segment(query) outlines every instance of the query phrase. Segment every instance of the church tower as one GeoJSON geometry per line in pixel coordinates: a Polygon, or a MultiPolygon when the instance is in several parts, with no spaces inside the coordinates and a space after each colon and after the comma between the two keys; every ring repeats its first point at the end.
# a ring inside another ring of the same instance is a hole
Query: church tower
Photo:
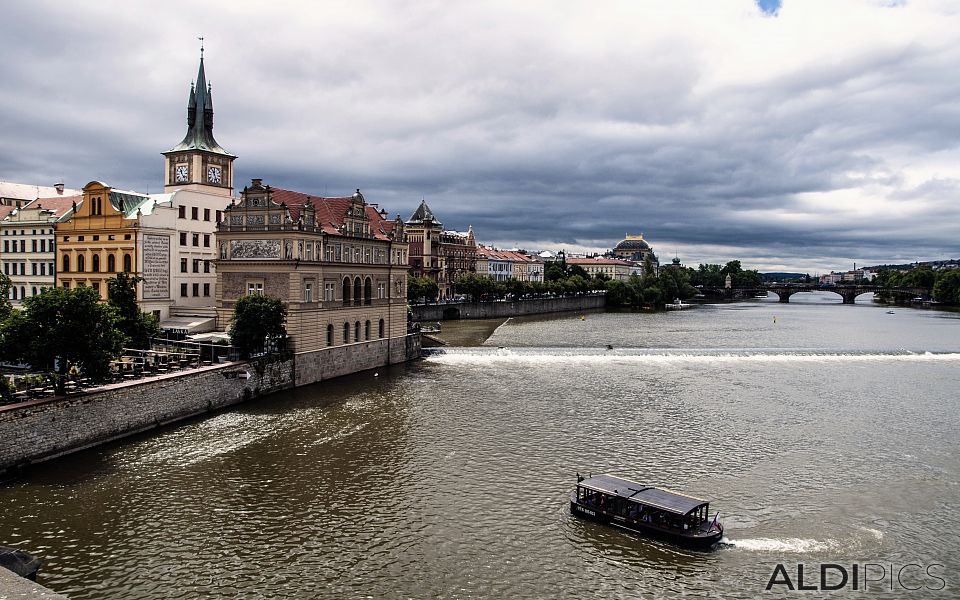
{"type": "Polygon", "coordinates": [[[187,117],[187,132],[183,140],[173,148],[163,153],[165,161],[164,192],[171,192],[183,189],[189,189],[231,197],[233,188],[233,162],[236,158],[219,145],[213,137],[213,114],[212,87],[207,83],[204,68],[203,50],[201,46],[201,55],[196,84],[191,86],[188,102],[187,117]]]}

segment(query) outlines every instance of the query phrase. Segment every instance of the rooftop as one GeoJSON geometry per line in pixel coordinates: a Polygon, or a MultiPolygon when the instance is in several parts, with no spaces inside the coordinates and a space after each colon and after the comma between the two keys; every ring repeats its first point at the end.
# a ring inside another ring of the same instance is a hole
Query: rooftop
{"type": "Polygon", "coordinates": [[[676,492],[643,485],[632,481],[609,475],[600,475],[586,478],[578,484],[578,486],[634,500],[652,507],[676,514],[684,515],[697,508],[708,503],[708,501],[676,492]]]}

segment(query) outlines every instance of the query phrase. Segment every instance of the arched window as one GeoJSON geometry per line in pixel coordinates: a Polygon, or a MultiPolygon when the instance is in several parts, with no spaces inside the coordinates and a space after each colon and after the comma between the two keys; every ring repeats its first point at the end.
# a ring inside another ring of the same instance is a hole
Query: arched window
{"type": "Polygon", "coordinates": [[[100,272],[100,258],[98,254],[94,254],[92,257],[91,264],[92,268],[92,272],[100,272]]]}
{"type": "Polygon", "coordinates": [[[24,286],[21,286],[20,289],[20,295],[21,299],[24,299],[26,296],[26,290],[24,286]]]}
{"type": "Polygon", "coordinates": [[[110,254],[107,258],[107,271],[111,273],[115,272],[116,268],[116,262],[114,254],[110,254]]]}
{"type": "Polygon", "coordinates": [[[361,280],[358,276],[354,281],[354,292],[353,290],[354,305],[360,305],[362,300],[362,284],[361,280]]]}
{"type": "Polygon", "coordinates": [[[77,272],[81,272],[81,273],[85,271],[85,255],[81,254],[77,256],[77,272]]]}
{"type": "Polygon", "coordinates": [[[379,321],[378,332],[379,334],[379,338],[383,338],[385,334],[385,324],[384,319],[381,318],[379,321]]]}
{"type": "Polygon", "coordinates": [[[332,346],[334,343],[334,327],[332,324],[328,324],[327,329],[327,346],[332,346]]]}
{"type": "Polygon", "coordinates": [[[342,294],[343,304],[347,306],[350,302],[350,298],[351,284],[349,278],[344,278],[342,286],[342,294]]]}
{"type": "Polygon", "coordinates": [[[371,328],[371,324],[370,320],[366,320],[365,322],[364,331],[365,334],[364,339],[366,340],[370,340],[371,328]]]}
{"type": "Polygon", "coordinates": [[[364,304],[371,305],[372,297],[372,278],[366,277],[364,284],[364,304]]]}
{"type": "Polygon", "coordinates": [[[70,256],[66,254],[64,254],[62,260],[62,271],[66,273],[70,271],[70,256]]]}
{"type": "Polygon", "coordinates": [[[32,296],[36,296],[38,292],[36,287],[32,287],[32,296]]]}
{"type": "Polygon", "coordinates": [[[360,341],[361,339],[361,325],[360,321],[356,321],[354,331],[354,341],[360,341]]]}
{"type": "Polygon", "coordinates": [[[130,254],[124,254],[123,259],[123,271],[128,273],[132,271],[132,260],[130,254]]]}
{"type": "Polygon", "coordinates": [[[349,343],[349,341],[350,327],[348,322],[344,322],[343,327],[343,343],[345,344],[349,343]]]}
{"type": "Polygon", "coordinates": [[[12,286],[10,291],[11,297],[11,299],[15,300],[18,299],[17,296],[17,288],[14,286],[12,286]]]}

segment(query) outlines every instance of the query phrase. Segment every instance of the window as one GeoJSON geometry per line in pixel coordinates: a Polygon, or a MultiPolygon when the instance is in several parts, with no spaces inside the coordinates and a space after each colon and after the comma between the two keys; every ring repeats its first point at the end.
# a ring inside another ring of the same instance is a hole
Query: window
{"type": "Polygon", "coordinates": [[[45,239],[41,239],[40,242],[40,252],[46,252],[46,244],[47,240],[45,239]]]}
{"type": "Polygon", "coordinates": [[[360,305],[362,301],[362,285],[361,280],[358,276],[354,281],[353,297],[354,305],[360,305]]]}
{"type": "Polygon", "coordinates": [[[95,282],[97,281],[91,283],[92,290],[93,289],[99,296],[99,282],[95,282]]]}
{"type": "Polygon", "coordinates": [[[378,298],[381,299],[385,299],[386,297],[386,284],[384,283],[378,283],[378,298]]]}
{"type": "Polygon", "coordinates": [[[206,221],[210,221],[210,209],[206,208],[204,208],[203,215],[203,220],[206,221]]]}
{"type": "Polygon", "coordinates": [[[9,245],[9,240],[4,240],[4,251],[5,253],[9,253],[10,252],[9,245]]]}
{"type": "Polygon", "coordinates": [[[54,275],[55,271],[55,264],[56,263],[52,262],[48,264],[48,272],[50,275],[54,275]]]}
{"type": "Polygon", "coordinates": [[[192,272],[195,273],[199,273],[200,271],[200,259],[193,259],[192,266],[192,272]]]}
{"type": "Polygon", "coordinates": [[[131,238],[131,234],[125,234],[124,236],[124,240],[130,240],[131,238]]]}
{"type": "Polygon", "coordinates": [[[361,337],[361,325],[360,321],[356,321],[355,323],[354,332],[354,341],[360,341],[361,337]]]}
{"type": "Polygon", "coordinates": [[[100,257],[97,253],[92,256],[91,264],[92,268],[92,272],[100,272],[100,257]]]}
{"type": "Polygon", "coordinates": [[[203,263],[203,272],[206,273],[210,273],[210,261],[208,260],[204,260],[203,263]]]}
{"type": "Polygon", "coordinates": [[[32,296],[36,296],[38,293],[37,287],[32,287],[32,296]]]}
{"type": "Polygon", "coordinates": [[[364,304],[369,305],[372,301],[372,281],[369,277],[365,279],[364,288],[364,304]]]}
{"type": "Polygon", "coordinates": [[[304,284],[304,302],[310,303],[313,302],[313,284],[309,282],[304,284]]]}
{"type": "Polygon", "coordinates": [[[331,301],[335,300],[335,284],[331,283],[324,283],[324,301],[331,301]]]}
{"type": "Polygon", "coordinates": [[[182,219],[186,219],[186,208],[184,205],[180,205],[179,207],[178,205],[178,217],[182,219]]]}
{"type": "Polygon", "coordinates": [[[31,248],[32,252],[36,252],[38,251],[38,247],[37,240],[35,239],[31,241],[31,248]]]}
{"type": "Polygon", "coordinates": [[[124,254],[123,259],[123,268],[124,272],[132,272],[132,258],[130,254],[124,254]]]}
{"type": "Polygon", "coordinates": [[[194,220],[198,220],[198,207],[191,207],[191,219],[194,220]]]}
{"type": "Polygon", "coordinates": [[[31,263],[32,276],[33,275],[37,275],[37,263],[31,263]]]}
{"type": "Polygon", "coordinates": [[[192,245],[195,247],[199,247],[200,239],[200,235],[197,233],[193,233],[192,236],[192,245]]]}
{"type": "Polygon", "coordinates": [[[222,211],[218,210],[215,212],[216,222],[219,223],[222,219],[222,211]]]}
{"type": "Polygon", "coordinates": [[[17,288],[15,287],[11,287],[11,291],[12,299],[14,300],[18,299],[17,296],[17,288]]]}
{"type": "Polygon", "coordinates": [[[9,263],[4,263],[3,265],[5,274],[8,275],[10,274],[9,263]]]}
{"type": "Polygon", "coordinates": [[[350,304],[350,296],[351,284],[349,278],[344,278],[342,285],[342,298],[344,306],[350,304]]]}
{"type": "Polygon", "coordinates": [[[187,297],[188,284],[186,283],[181,283],[180,288],[180,296],[183,297],[187,297]]]}
{"type": "Polygon", "coordinates": [[[93,241],[99,241],[100,236],[98,235],[93,235],[92,237],[93,241]]]}
{"type": "Polygon", "coordinates": [[[42,276],[46,275],[46,263],[39,263],[40,269],[40,275],[42,276]]]}
{"type": "Polygon", "coordinates": [[[180,238],[180,245],[183,246],[187,245],[187,233],[185,232],[180,232],[179,236],[180,238]]]}
{"type": "Polygon", "coordinates": [[[180,272],[183,273],[187,273],[188,271],[188,265],[187,267],[188,259],[186,258],[181,258],[180,263],[180,272]]]}
{"type": "Polygon", "coordinates": [[[379,338],[383,338],[385,333],[385,324],[384,319],[381,318],[379,321],[378,330],[379,338]]]}
{"type": "Polygon", "coordinates": [[[344,344],[349,343],[349,338],[350,328],[349,323],[345,322],[344,321],[343,328],[343,342],[344,344]]]}
{"type": "Polygon", "coordinates": [[[70,283],[67,281],[66,281],[62,283],[62,287],[65,288],[69,289],[70,287],[70,283]]]}
{"type": "Polygon", "coordinates": [[[327,346],[332,346],[334,343],[333,335],[334,337],[334,327],[332,324],[328,324],[327,329],[327,346]]]}
{"type": "Polygon", "coordinates": [[[65,272],[69,272],[70,270],[70,256],[65,254],[62,259],[62,271],[65,272]]]}
{"type": "Polygon", "coordinates": [[[204,283],[203,286],[203,296],[205,297],[209,297],[210,295],[210,284],[208,283],[204,283]]]}
{"type": "Polygon", "coordinates": [[[85,236],[81,235],[79,236],[78,237],[78,241],[83,241],[85,240],[85,236]]]}
{"type": "Polygon", "coordinates": [[[365,340],[370,340],[371,328],[371,324],[370,320],[366,320],[364,326],[365,340]]]}
{"type": "Polygon", "coordinates": [[[264,295],[264,288],[263,283],[255,282],[248,282],[248,288],[247,295],[264,295]]]}
{"type": "Polygon", "coordinates": [[[111,254],[107,258],[107,271],[111,273],[115,272],[116,268],[116,260],[115,255],[111,254]]]}
{"type": "Polygon", "coordinates": [[[204,234],[203,237],[203,246],[206,247],[210,247],[210,234],[204,234]]]}
{"type": "Polygon", "coordinates": [[[81,254],[77,256],[77,272],[81,272],[81,273],[85,271],[85,256],[81,254]]]}
{"type": "Polygon", "coordinates": [[[193,297],[195,297],[199,296],[199,283],[193,283],[192,286],[192,293],[193,297]]]}

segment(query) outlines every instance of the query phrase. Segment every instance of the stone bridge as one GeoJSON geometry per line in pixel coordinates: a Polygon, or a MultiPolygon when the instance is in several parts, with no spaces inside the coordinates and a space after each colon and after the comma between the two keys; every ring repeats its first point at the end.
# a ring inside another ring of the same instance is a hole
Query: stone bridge
{"type": "Polygon", "coordinates": [[[830,292],[840,295],[843,304],[854,304],[856,298],[862,294],[883,292],[892,295],[900,301],[908,301],[915,297],[929,297],[930,290],[922,288],[886,288],[874,285],[836,285],[824,286],[820,284],[773,283],[754,287],[717,289],[708,290],[730,299],[743,298],[764,295],[768,292],[772,292],[777,295],[780,303],[788,303],[790,297],[797,293],[808,292],[830,292]]]}

